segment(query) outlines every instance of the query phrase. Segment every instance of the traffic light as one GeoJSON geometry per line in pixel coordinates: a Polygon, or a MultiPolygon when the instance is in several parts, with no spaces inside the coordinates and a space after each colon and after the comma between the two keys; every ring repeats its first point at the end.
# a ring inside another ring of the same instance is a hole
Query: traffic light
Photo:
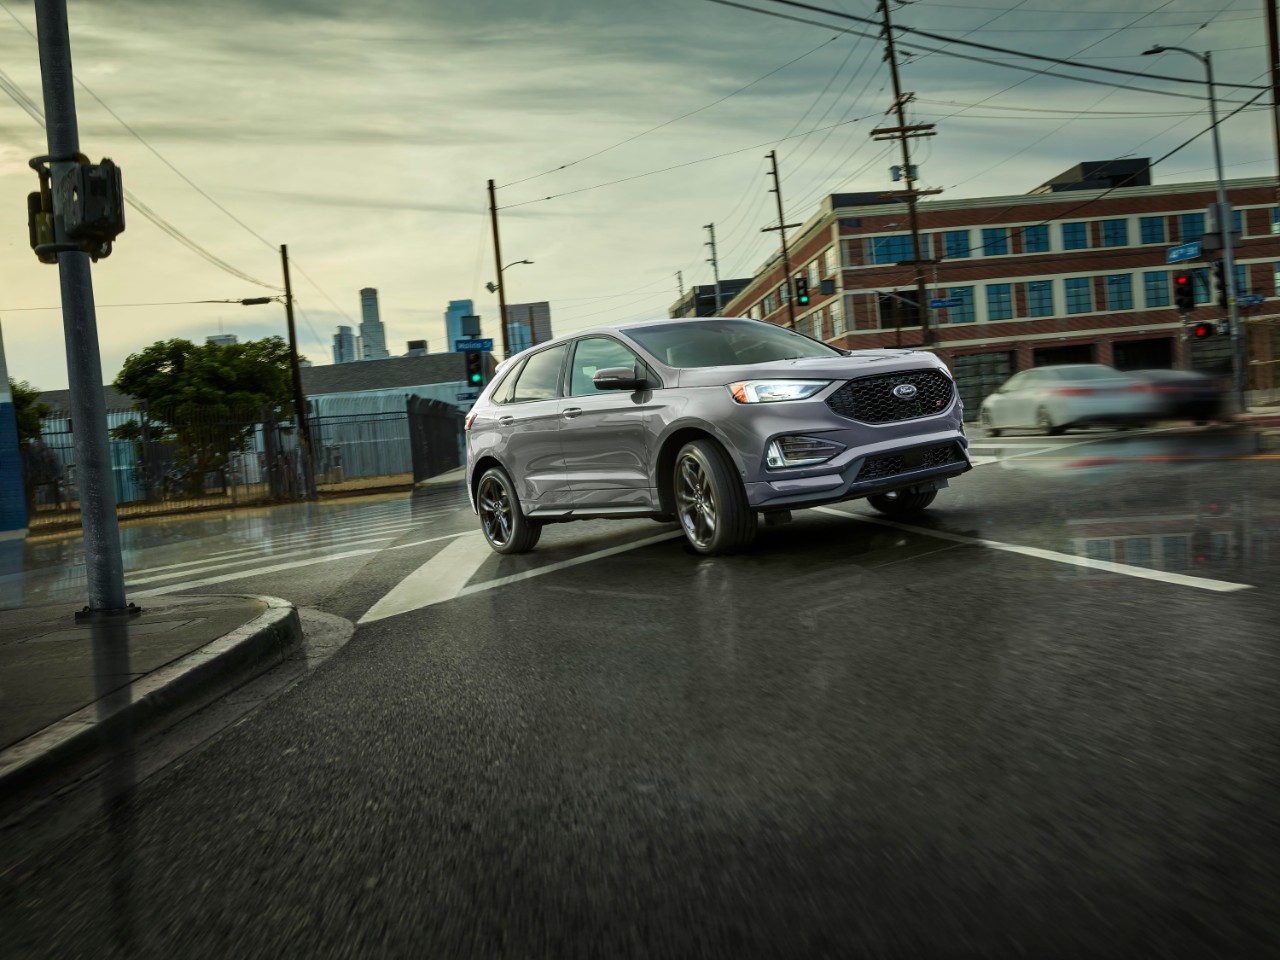
{"type": "Polygon", "coordinates": [[[1217,331],[1214,323],[1202,322],[1194,325],[1192,332],[1193,338],[1197,340],[1207,339],[1215,335],[1217,331]]]}
{"type": "Polygon", "coordinates": [[[1174,296],[1177,309],[1184,314],[1193,310],[1195,306],[1195,299],[1192,276],[1188,273],[1179,273],[1174,276],[1174,296]]]}
{"type": "Polygon", "coordinates": [[[1225,269],[1225,261],[1219,260],[1213,263],[1214,281],[1216,285],[1216,301],[1218,306],[1225,310],[1228,306],[1228,300],[1225,269]]]}
{"type": "Polygon", "coordinates": [[[795,278],[795,289],[796,301],[798,305],[803,306],[808,305],[810,301],[809,287],[807,278],[803,275],[797,275],[795,278]]]}
{"type": "Polygon", "coordinates": [[[465,358],[467,381],[468,385],[475,388],[482,386],[484,382],[484,374],[483,353],[479,351],[465,351],[465,358]]]}

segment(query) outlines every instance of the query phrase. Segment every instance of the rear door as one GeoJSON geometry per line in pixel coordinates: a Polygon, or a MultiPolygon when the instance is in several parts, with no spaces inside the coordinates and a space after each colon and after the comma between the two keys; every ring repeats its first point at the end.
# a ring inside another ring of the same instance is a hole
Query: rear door
{"type": "Polygon", "coordinates": [[[576,506],[620,507],[625,506],[652,507],[656,502],[656,492],[650,487],[648,422],[655,393],[651,385],[640,391],[598,390],[591,379],[598,370],[614,367],[646,368],[631,349],[609,336],[582,338],[575,343],[567,377],[567,395],[561,406],[560,443],[576,506]]]}
{"type": "Polygon", "coordinates": [[[501,436],[499,456],[511,475],[523,506],[528,509],[540,506],[564,506],[573,501],[558,433],[564,369],[569,344],[559,344],[531,354],[517,374],[509,396],[496,413],[497,428],[501,436]]]}

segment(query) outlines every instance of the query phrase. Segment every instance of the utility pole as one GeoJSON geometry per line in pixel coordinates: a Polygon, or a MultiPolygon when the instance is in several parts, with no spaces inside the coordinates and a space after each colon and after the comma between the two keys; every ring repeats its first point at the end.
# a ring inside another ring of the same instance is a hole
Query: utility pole
{"type": "MultiPolygon", "coordinates": [[[[84,614],[91,619],[139,612],[126,602],[113,473],[110,452],[89,254],[76,249],[66,234],[66,219],[71,201],[70,191],[57,188],[73,178],[80,152],[66,0],[35,0],[35,6],[53,200],[53,213],[63,316],[80,508],[83,528],[89,602],[84,614]]],[[[113,647],[122,641],[127,652],[127,635],[112,640],[113,647]]]]}
{"type": "Polygon", "coordinates": [[[1280,200],[1280,41],[1278,37],[1276,3],[1272,0],[1266,0],[1265,5],[1268,42],[1268,52],[1270,68],[1270,79],[1272,91],[1272,119],[1278,168],[1277,173],[1278,177],[1276,195],[1280,200]]]}
{"type": "Polygon", "coordinates": [[[303,472],[304,493],[307,500],[317,499],[314,471],[313,451],[300,370],[292,297],[287,245],[281,245],[285,290],[285,298],[295,418],[298,430],[303,472]]]}
{"type": "Polygon", "coordinates": [[[720,317],[722,310],[721,284],[719,273],[714,223],[704,225],[710,235],[710,240],[705,245],[711,248],[711,257],[707,260],[712,265],[715,288],[715,315],[720,317]]]}
{"type": "Polygon", "coordinates": [[[800,226],[800,224],[786,224],[785,220],[777,165],[776,150],[771,150],[767,156],[771,162],[771,174],[775,186],[768,191],[775,193],[777,204],[778,226],[762,228],[762,232],[779,231],[785,279],[784,283],[788,310],[789,328],[795,329],[796,324],[793,282],[786,236],[786,229],[800,226]]]}
{"type": "Polygon", "coordinates": [[[502,333],[503,355],[504,359],[510,355],[510,342],[506,310],[506,304],[503,263],[502,262],[496,200],[495,183],[491,178],[488,182],[488,190],[497,276],[497,293],[499,301],[500,323],[502,333]]]}
{"type": "Polygon", "coordinates": [[[676,275],[678,283],[679,295],[682,301],[685,295],[685,290],[682,271],[677,270],[676,275]]]}
{"type": "Polygon", "coordinates": [[[872,138],[879,140],[898,140],[901,146],[903,170],[907,190],[884,195],[903,198],[907,201],[909,223],[912,239],[913,258],[910,265],[914,267],[918,314],[921,325],[923,346],[928,347],[935,341],[929,314],[924,266],[931,261],[923,259],[917,207],[917,198],[922,195],[940,193],[940,190],[918,191],[915,186],[916,172],[911,163],[909,140],[915,137],[934,135],[933,124],[906,125],[905,106],[915,94],[902,94],[889,8],[889,0],[879,0],[887,49],[886,57],[890,65],[894,96],[894,103],[890,109],[896,114],[898,126],[872,130],[872,138]]]}

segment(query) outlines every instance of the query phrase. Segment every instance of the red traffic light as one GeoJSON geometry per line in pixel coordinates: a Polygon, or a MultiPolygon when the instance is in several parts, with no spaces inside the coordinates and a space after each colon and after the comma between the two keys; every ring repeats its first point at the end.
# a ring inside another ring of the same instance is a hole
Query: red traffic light
{"type": "Polygon", "coordinates": [[[1176,274],[1174,280],[1175,284],[1180,287],[1191,285],[1191,277],[1187,274],[1176,274]]]}
{"type": "Polygon", "coordinates": [[[1197,323],[1193,329],[1193,337],[1196,339],[1204,339],[1213,336],[1215,332],[1214,324],[1206,323],[1197,323]]]}

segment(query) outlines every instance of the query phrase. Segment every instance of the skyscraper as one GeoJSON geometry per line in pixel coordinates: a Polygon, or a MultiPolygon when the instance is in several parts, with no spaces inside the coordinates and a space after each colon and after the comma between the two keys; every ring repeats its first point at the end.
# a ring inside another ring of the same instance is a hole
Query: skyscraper
{"type": "Polygon", "coordinates": [[[462,327],[462,317],[474,314],[473,300],[468,299],[462,300],[450,300],[448,308],[444,315],[447,329],[446,350],[451,352],[455,350],[455,341],[465,337],[462,327]]]}
{"type": "Polygon", "coordinates": [[[220,346],[229,346],[237,344],[238,340],[237,335],[233,334],[219,334],[217,335],[210,335],[206,336],[206,343],[216,344],[220,346]]]}
{"type": "Polygon", "coordinates": [[[352,328],[347,326],[338,326],[337,331],[333,338],[333,360],[335,364],[349,363],[360,359],[357,354],[356,339],[353,335],[352,328]]]}
{"type": "Polygon", "coordinates": [[[358,358],[371,360],[389,358],[389,353],[386,347],[385,330],[379,316],[377,293],[376,288],[363,288],[360,292],[362,320],[360,324],[360,335],[362,343],[362,355],[358,358]]]}
{"type": "Polygon", "coordinates": [[[531,303],[509,304],[506,308],[506,315],[510,353],[514,355],[537,343],[542,343],[552,338],[550,307],[549,302],[543,301],[531,303]]]}

